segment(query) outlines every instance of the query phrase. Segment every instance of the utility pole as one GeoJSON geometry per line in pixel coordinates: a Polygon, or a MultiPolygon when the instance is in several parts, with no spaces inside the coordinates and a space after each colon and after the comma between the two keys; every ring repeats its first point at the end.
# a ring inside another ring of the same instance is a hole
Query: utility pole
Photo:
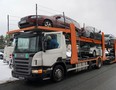
{"type": "Polygon", "coordinates": [[[7,15],[7,32],[9,32],[9,15],[7,15]]]}
{"type": "Polygon", "coordinates": [[[38,11],[38,7],[36,3],[36,27],[38,27],[38,12],[37,14],[38,11]]]}
{"type": "MultiPolygon", "coordinates": [[[[9,32],[9,15],[7,15],[7,32],[9,32]]],[[[10,43],[10,35],[8,33],[7,44],[8,46],[10,43]]]]}
{"type": "Polygon", "coordinates": [[[64,24],[66,29],[66,24],[65,13],[63,12],[64,24]]]}

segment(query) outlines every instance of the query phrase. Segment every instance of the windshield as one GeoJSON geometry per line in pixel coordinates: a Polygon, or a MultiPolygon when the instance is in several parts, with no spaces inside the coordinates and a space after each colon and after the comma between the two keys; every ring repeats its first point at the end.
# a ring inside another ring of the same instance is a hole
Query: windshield
{"type": "MultiPolygon", "coordinates": [[[[16,52],[33,52],[31,53],[36,52],[38,51],[37,38],[38,37],[30,37],[26,38],[18,38],[16,41],[15,53],[16,52]]],[[[39,42],[38,41],[38,43],[39,43],[39,42]]]]}

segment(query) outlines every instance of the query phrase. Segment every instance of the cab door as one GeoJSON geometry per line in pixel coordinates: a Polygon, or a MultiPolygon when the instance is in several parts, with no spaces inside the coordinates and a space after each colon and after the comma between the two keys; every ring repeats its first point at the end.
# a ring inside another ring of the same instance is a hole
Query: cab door
{"type": "Polygon", "coordinates": [[[63,57],[64,53],[62,46],[62,41],[63,43],[62,36],[62,32],[48,32],[46,33],[45,31],[44,36],[46,37],[47,49],[46,48],[45,53],[44,51],[42,57],[43,55],[43,66],[51,66],[56,62],[59,57],[63,57]],[[51,40],[54,39],[57,41],[53,41],[55,42],[50,45],[54,45],[54,43],[57,43],[57,46],[53,47],[55,48],[51,47],[53,48],[48,48],[50,40],[51,40]]]}

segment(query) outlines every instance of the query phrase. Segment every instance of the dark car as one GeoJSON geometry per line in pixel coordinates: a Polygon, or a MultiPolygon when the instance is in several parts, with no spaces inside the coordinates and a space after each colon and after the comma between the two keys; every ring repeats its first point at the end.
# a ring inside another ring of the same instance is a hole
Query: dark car
{"type": "Polygon", "coordinates": [[[85,37],[86,37],[94,39],[101,40],[102,37],[101,32],[102,31],[98,31],[96,28],[89,26],[84,27],[86,28],[82,28],[84,38],[85,37]]]}
{"type": "Polygon", "coordinates": [[[3,59],[3,54],[4,53],[0,52],[0,59],[3,59]]]}
{"type": "Polygon", "coordinates": [[[114,44],[114,40],[116,40],[116,37],[114,35],[110,34],[106,34],[104,35],[105,39],[105,43],[106,47],[112,47],[114,44]]]}
{"type": "Polygon", "coordinates": [[[38,15],[37,19],[36,20],[36,15],[31,15],[21,18],[18,24],[19,28],[26,28],[24,27],[35,26],[38,22],[38,26],[41,26],[54,27],[69,28],[69,24],[71,23],[75,23],[74,24],[77,29],[80,29],[80,27],[79,23],[78,23],[74,20],[70,18],[65,16],[65,19],[64,19],[63,15],[56,15],[52,16],[38,15]],[[63,21],[65,20],[65,22],[63,21]]]}

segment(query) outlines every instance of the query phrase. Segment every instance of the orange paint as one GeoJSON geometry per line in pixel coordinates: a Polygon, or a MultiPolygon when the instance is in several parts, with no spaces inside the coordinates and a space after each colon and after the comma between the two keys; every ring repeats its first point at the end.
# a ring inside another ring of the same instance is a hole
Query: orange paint
{"type": "Polygon", "coordinates": [[[30,27],[16,30],[13,30],[6,33],[9,34],[13,34],[18,32],[27,31],[36,30],[45,31],[43,30],[48,31],[61,31],[66,33],[70,33],[70,29],[56,28],[52,27],[38,26],[37,28],[34,26],[30,27]]]}
{"type": "Polygon", "coordinates": [[[72,54],[70,62],[72,64],[77,64],[78,62],[78,54],[76,53],[78,53],[76,41],[77,37],[76,39],[76,32],[74,24],[70,24],[71,36],[71,44],[72,50],[72,54]]]}
{"type": "Polygon", "coordinates": [[[102,60],[105,61],[106,60],[105,49],[105,44],[104,33],[102,31],[102,60]]]}

